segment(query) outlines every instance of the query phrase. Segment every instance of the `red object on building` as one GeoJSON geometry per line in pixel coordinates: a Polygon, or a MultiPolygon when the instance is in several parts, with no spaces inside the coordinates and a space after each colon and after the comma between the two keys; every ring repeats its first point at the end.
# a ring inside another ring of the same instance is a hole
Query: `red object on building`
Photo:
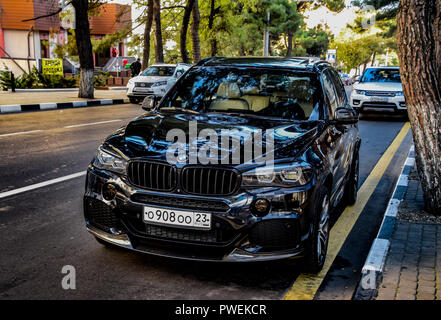
{"type": "Polygon", "coordinates": [[[123,59],[122,63],[123,61],[123,67],[125,67],[128,62],[128,60],[127,59],[123,59]]]}

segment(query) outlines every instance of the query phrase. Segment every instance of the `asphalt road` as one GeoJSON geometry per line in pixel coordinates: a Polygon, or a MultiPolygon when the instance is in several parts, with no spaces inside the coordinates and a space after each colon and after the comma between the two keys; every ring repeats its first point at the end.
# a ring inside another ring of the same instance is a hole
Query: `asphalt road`
{"type": "MultiPolygon", "coordinates": [[[[119,249],[109,249],[98,244],[85,228],[82,209],[82,199],[84,184],[84,176],[0,199],[0,299],[282,299],[299,274],[299,264],[292,261],[246,264],[222,264],[186,262],[148,256],[119,249]],[[63,290],[61,284],[63,275],[61,271],[64,265],[73,265],[76,270],[76,290],[63,290]]],[[[134,105],[113,106],[62,110],[0,116],[0,194],[8,191],[86,170],[98,145],[107,135],[133,118],[142,113],[140,106],[134,105]]],[[[316,295],[316,299],[351,299],[360,275],[360,271],[379,226],[385,207],[410,146],[411,138],[408,134],[350,234],[316,295]]],[[[360,165],[361,185],[404,124],[404,120],[387,117],[363,117],[359,125],[362,142],[360,153],[360,165]]],[[[340,212],[336,210],[333,221],[338,220],[340,212]]]]}

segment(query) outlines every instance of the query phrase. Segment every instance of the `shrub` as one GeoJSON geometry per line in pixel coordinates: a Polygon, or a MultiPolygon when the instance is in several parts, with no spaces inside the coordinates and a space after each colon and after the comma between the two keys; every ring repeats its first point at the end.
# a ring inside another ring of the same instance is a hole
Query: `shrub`
{"type": "Polygon", "coordinates": [[[99,75],[95,75],[94,78],[94,87],[102,87],[107,85],[107,80],[112,77],[108,72],[99,71],[99,75]]]}

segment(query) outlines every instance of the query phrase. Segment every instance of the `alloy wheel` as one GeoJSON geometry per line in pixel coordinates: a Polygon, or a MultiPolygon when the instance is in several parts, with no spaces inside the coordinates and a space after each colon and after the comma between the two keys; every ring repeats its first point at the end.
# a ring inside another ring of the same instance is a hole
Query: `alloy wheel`
{"type": "Polygon", "coordinates": [[[323,200],[322,205],[322,209],[319,222],[318,229],[317,238],[317,257],[320,264],[323,262],[326,256],[327,246],[329,238],[329,200],[327,194],[323,200]]]}

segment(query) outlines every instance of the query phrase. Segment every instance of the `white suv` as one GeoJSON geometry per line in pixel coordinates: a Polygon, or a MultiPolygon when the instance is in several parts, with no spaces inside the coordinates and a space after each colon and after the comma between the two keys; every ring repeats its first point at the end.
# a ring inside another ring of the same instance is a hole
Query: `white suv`
{"type": "Polygon", "coordinates": [[[407,109],[402,89],[399,67],[374,67],[370,68],[367,68],[358,82],[354,84],[350,99],[352,107],[359,113],[372,111],[375,112],[393,112],[406,113],[407,109]]]}
{"type": "Polygon", "coordinates": [[[130,79],[127,85],[127,95],[131,103],[137,103],[143,100],[147,96],[163,97],[167,91],[185,71],[189,69],[190,65],[182,63],[174,64],[166,64],[158,63],[152,65],[143,71],[137,76],[130,79]]]}

